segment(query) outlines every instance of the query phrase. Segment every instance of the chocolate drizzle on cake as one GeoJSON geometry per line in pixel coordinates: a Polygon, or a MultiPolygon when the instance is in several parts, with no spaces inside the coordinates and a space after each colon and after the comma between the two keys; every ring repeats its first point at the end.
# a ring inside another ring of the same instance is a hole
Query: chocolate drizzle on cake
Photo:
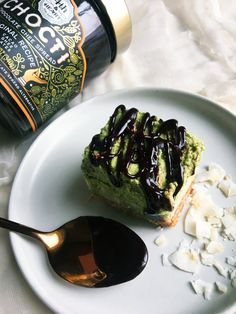
{"type": "Polygon", "coordinates": [[[161,152],[164,156],[166,167],[166,180],[169,184],[172,182],[177,184],[174,195],[175,197],[183,185],[183,170],[181,162],[182,151],[186,144],[185,136],[186,132],[185,128],[181,126],[179,128],[177,120],[173,119],[165,121],[159,120],[159,127],[154,126],[154,121],[157,121],[155,116],[150,116],[149,112],[143,115],[141,121],[137,120],[138,110],[134,108],[127,110],[124,105],[120,105],[115,110],[109,121],[108,128],[108,134],[103,140],[99,135],[95,135],[92,140],[90,146],[90,160],[94,166],[102,165],[106,170],[112,183],[118,187],[122,185],[121,173],[132,179],[140,178],[139,179],[147,201],[147,206],[146,215],[157,215],[161,207],[171,211],[171,206],[165,196],[166,189],[159,186],[159,175],[158,156],[161,152]],[[134,174],[129,173],[129,168],[131,164],[138,164],[138,172],[134,174]],[[115,174],[112,169],[111,164],[113,158],[117,158],[115,174]],[[113,145],[119,141],[119,148],[114,152],[113,145]]]}

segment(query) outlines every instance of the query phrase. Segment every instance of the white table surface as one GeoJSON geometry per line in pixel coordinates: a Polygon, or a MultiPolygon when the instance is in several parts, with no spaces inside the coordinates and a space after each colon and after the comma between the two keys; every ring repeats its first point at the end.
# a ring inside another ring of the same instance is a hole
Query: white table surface
{"type": "MultiPolygon", "coordinates": [[[[91,82],[81,95],[71,102],[70,107],[76,106],[82,101],[103,93],[117,89],[137,87],[168,87],[197,93],[208,97],[236,114],[236,2],[232,0],[127,0],[133,22],[133,38],[130,48],[122,55],[118,56],[116,60],[105,73],[91,82]]],[[[20,272],[14,258],[10,245],[8,233],[3,228],[0,232],[0,313],[8,314],[32,314],[51,313],[32,291],[20,272]]],[[[25,139],[18,139],[0,127],[0,216],[7,217],[8,203],[12,182],[20,162],[30,145],[39,133],[33,135],[25,139]]],[[[233,314],[236,309],[232,309],[229,313],[233,314]]]]}

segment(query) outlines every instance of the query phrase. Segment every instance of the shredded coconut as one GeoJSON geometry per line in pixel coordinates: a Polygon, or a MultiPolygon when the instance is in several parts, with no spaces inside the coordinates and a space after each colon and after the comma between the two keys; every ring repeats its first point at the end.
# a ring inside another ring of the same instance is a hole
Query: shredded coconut
{"type": "Polygon", "coordinates": [[[200,263],[199,262],[199,255],[197,251],[193,249],[189,248],[179,248],[173,253],[169,256],[169,260],[173,265],[182,270],[186,272],[195,273],[197,273],[198,272],[200,263]]]}
{"type": "Polygon", "coordinates": [[[228,290],[227,285],[223,284],[222,282],[216,281],[215,283],[217,288],[220,293],[225,294],[227,291],[228,290]]]}
{"type": "Polygon", "coordinates": [[[213,288],[213,284],[206,282],[200,279],[197,279],[190,282],[196,294],[201,295],[203,295],[206,300],[210,300],[211,296],[212,296],[213,288]]]}
{"type": "Polygon", "coordinates": [[[231,179],[227,178],[223,180],[218,184],[218,188],[223,192],[226,197],[229,197],[236,196],[236,185],[231,179]]]}
{"type": "Polygon", "coordinates": [[[207,182],[212,185],[216,185],[217,184],[224,178],[225,174],[225,170],[219,165],[215,163],[213,163],[209,165],[206,170],[201,173],[197,176],[197,182],[207,182]]]}
{"type": "MultiPolygon", "coordinates": [[[[224,246],[220,239],[234,241],[236,240],[236,206],[233,206],[224,208],[220,207],[214,202],[210,193],[210,189],[221,189],[227,197],[236,195],[236,185],[222,167],[216,164],[211,164],[207,169],[197,176],[197,184],[194,184],[192,195],[190,196],[186,215],[184,219],[184,232],[190,235],[195,239],[191,241],[184,238],[180,243],[177,250],[169,255],[163,253],[161,257],[163,266],[168,266],[172,265],[183,271],[195,274],[199,272],[200,266],[214,267],[220,275],[226,279],[231,281],[231,286],[236,288],[236,256],[231,256],[225,257],[225,262],[228,266],[215,258],[215,254],[219,254],[224,252],[224,246]]],[[[227,284],[217,281],[213,284],[204,281],[199,278],[190,282],[196,294],[201,295],[207,300],[211,298],[214,286],[215,286],[219,293],[224,294],[229,290],[227,284]]],[[[160,246],[165,242],[162,235],[155,240],[156,244],[160,246]]]]}
{"type": "Polygon", "coordinates": [[[231,256],[226,258],[226,263],[232,266],[236,267],[236,256],[231,256]]]}
{"type": "Polygon", "coordinates": [[[161,234],[160,236],[156,238],[154,242],[157,246],[162,247],[166,246],[167,243],[167,239],[164,234],[161,234]]]}

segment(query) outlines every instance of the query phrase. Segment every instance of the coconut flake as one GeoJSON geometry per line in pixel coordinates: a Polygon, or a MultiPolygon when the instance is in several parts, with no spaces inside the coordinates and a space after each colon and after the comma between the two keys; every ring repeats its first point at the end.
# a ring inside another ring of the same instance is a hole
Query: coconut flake
{"type": "Polygon", "coordinates": [[[163,247],[167,244],[167,240],[164,234],[161,234],[160,236],[156,238],[154,242],[157,246],[162,247],[163,247]]]}
{"type": "Polygon", "coordinates": [[[210,195],[208,194],[208,190],[204,189],[195,189],[193,193],[190,201],[190,205],[191,205],[195,208],[199,209],[206,208],[210,208],[214,206],[215,205],[212,200],[210,195]]]}
{"type": "Polygon", "coordinates": [[[201,279],[197,279],[195,280],[194,280],[190,282],[194,290],[197,295],[202,295],[204,290],[204,283],[201,279]]]}
{"type": "Polygon", "coordinates": [[[208,219],[210,217],[214,217],[221,218],[223,215],[223,209],[217,206],[214,202],[210,194],[205,190],[196,190],[193,194],[190,203],[191,206],[195,208],[200,210],[200,214],[204,217],[208,219]]]}
{"type": "Polygon", "coordinates": [[[213,284],[207,283],[204,288],[203,295],[206,300],[210,300],[212,295],[213,289],[213,284]]]}
{"type": "MultiPolygon", "coordinates": [[[[196,237],[200,239],[206,238],[210,240],[217,240],[218,236],[218,231],[215,226],[213,226],[211,221],[209,220],[206,221],[204,217],[200,215],[200,211],[192,207],[188,210],[184,222],[184,229],[185,233],[189,234],[196,237]]],[[[222,224],[221,223],[220,219],[216,217],[218,225],[222,224]]],[[[215,219],[214,222],[216,222],[215,219]]]]}
{"type": "Polygon", "coordinates": [[[195,188],[192,197],[190,201],[190,207],[185,217],[184,224],[184,229],[185,233],[189,234],[196,237],[200,239],[206,238],[210,240],[216,240],[219,232],[214,229],[217,227],[221,227],[222,223],[221,222],[221,218],[224,213],[223,208],[217,206],[212,199],[211,195],[207,191],[205,188],[195,188]]]}
{"type": "Polygon", "coordinates": [[[219,274],[226,278],[228,277],[228,269],[224,267],[219,263],[221,262],[215,261],[215,263],[213,265],[217,270],[219,274]]]}
{"type": "Polygon", "coordinates": [[[206,221],[202,220],[198,220],[197,222],[196,220],[196,237],[199,239],[205,238],[210,239],[211,235],[212,228],[211,224],[206,221]]]}
{"type": "Polygon", "coordinates": [[[216,217],[212,216],[211,216],[207,218],[207,220],[212,226],[220,228],[222,225],[221,218],[216,217]]]}
{"type": "Polygon", "coordinates": [[[223,237],[224,235],[230,240],[236,241],[236,207],[230,207],[224,209],[224,215],[221,220],[222,220],[223,228],[223,237]]]}
{"type": "Polygon", "coordinates": [[[224,247],[222,243],[216,241],[212,241],[206,245],[206,251],[211,254],[215,254],[220,253],[224,251],[224,247]]]}
{"type": "Polygon", "coordinates": [[[236,256],[231,256],[226,258],[226,263],[230,265],[231,266],[232,266],[236,267],[236,256]]]}
{"type": "Polygon", "coordinates": [[[225,294],[226,293],[228,289],[226,285],[219,281],[216,281],[215,283],[217,288],[220,293],[225,294]]]}
{"type": "Polygon", "coordinates": [[[221,234],[223,238],[228,240],[230,241],[234,241],[236,240],[236,236],[234,228],[227,228],[223,230],[221,234]]]}
{"type": "Polygon", "coordinates": [[[216,261],[213,255],[212,254],[208,254],[208,253],[204,251],[200,253],[201,263],[206,266],[212,266],[214,265],[216,261]]]}
{"type": "Polygon", "coordinates": [[[206,170],[201,173],[197,175],[197,182],[201,183],[206,182],[212,185],[216,185],[218,183],[224,178],[225,174],[225,170],[219,165],[215,163],[211,163],[207,168],[206,170]]]}
{"type": "Polygon", "coordinates": [[[190,282],[194,290],[197,295],[203,295],[206,300],[210,300],[213,290],[213,284],[209,283],[208,283],[200,279],[197,279],[190,282]]]}
{"type": "Polygon", "coordinates": [[[217,228],[213,227],[212,226],[211,231],[210,240],[213,241],[217,241],[219,236],[219,232],[217,228]]]}
{"type": "Polygon", "coordinates": [[[228,207],[224,208],[224,215],[230,214],[235,215],[236,215],[236,206],[230,206],[232,207],[228,207]]]}
{"type": "Polygon", "coordinates": [[[187,248],[180,248],[177,250],[169,256],[169,260],[172,264],[173,265],[182,270],[186,272],[195,273],[197,273],[199,268],[200,263],[199,262],[199,255],[197,251],[193,249],[187,248]]]}
{"type": "Polygon", "coordinates": [[[190,207],[185,217],[184,224],[184,229],[185,233],[195,236],[196,236],[196,223],[198,219],[201,219],[199,214],[197,210],[194,208],[190,207]]]}
{"type": "Polygon", "coordinates": [[[182,239],[179,244],[178,248],[181,249],[190,249],[192,244],[191,241],[190,241],[186,239],[182,239]]]}
{"type": "Polygon", "coordinates": [[[223,180],[218,184],[218,188],[223,192],[226,197],[229,197],[236,196],[236,185],[231,179],[227,178],[223,180]]]}
{"type": "Polygon", "coordinates": [[[162,254],[161,259],[163,267],[164,266],[171,266],[171,263],[169,262],[168,255],[166,254],[162,254]]]}

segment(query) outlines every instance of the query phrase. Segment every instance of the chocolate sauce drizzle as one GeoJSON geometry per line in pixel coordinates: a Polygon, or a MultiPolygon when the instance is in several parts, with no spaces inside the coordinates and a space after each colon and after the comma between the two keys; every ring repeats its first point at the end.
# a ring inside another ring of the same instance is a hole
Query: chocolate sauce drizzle
{"type": "Polygon", "coordinates": [[[115,110],[109,121],[108,128],[108,134],[102,141],[99,134],[94,136],[90,145],[90,160],[94,166],[102,165],[106,170],[112,183],[119,188],[122,184],[121,173],[132,179],[139,178],[147,201],[147,209],[144,214],[151,215],[157,215],[161,207],[171,211],[171,206],[164,194],[167,189],[159,187],[158,182],[159,167],[158,166],[158,156],[161,150],[166,162],[166,168],[167,172],[166,177],[168,184],[172,182],[177,182],[177,186],[173,196],[176,196],[183,184],[183,169],[181,162],[182,151],[186,144],[185,136],[187,132],[183,126],[178,127],[178,122],[174,119],[163,121],[159,119],[160,125],[156,131],[153,122],[157,119],[148,113],[144,114],[140,122],[137,121],[138,110],[134,108],[127,110],[124,105],[120,105],[115,110]],[[138,173],[134,174],[129,173],[129,165],[136,163],[140,166],[138,173]],[[112,171],[111,162],[114,157],[117,157],[117,164],[115,172],[112,171]],[[114,145],[119,140],[119,146],[118,151],[114,152],[114,145]]]}

